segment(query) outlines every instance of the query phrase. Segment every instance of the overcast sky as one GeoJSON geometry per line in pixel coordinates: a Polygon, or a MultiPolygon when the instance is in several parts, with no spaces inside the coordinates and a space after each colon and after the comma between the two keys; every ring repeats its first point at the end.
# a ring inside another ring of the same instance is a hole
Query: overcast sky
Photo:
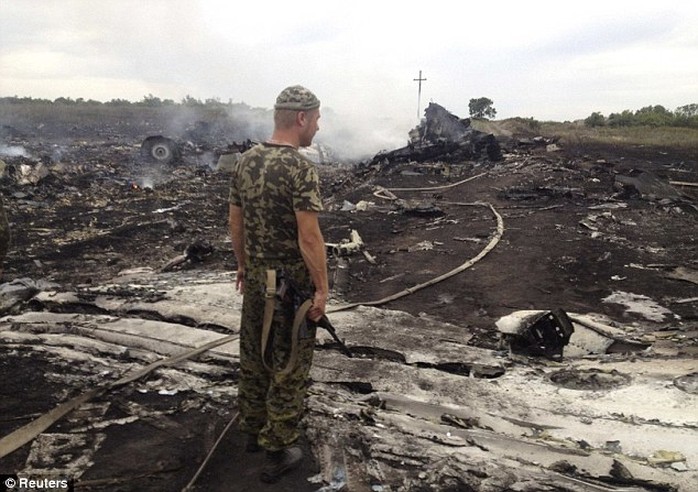
{"type": "Polygon", "coordinates": [[[297,82],[311,88],[328,108],[351,120],[368,117],[370,125],[413,127],[417,119],[419,69],[427,80],[422,84],[421,109],[431,100],[466,118],[470,98],[487,97],[493,100],[499,118],[518,116],[560,121],[584,118],[595,110],[606,114],[658,104],[672,110],[681,105],[698,102],[698,4],[695,0],[513,1],[466,1],[382,2],[378,0],[273,2],[261,0],[0,0],[0,96],[27,96],[54,99],[61,96],[108,101],[116,97],[136,101],[149,94],[178,101],[187,95],[200,99],[214,98],[269,108],[280,90],[297,82]]]}

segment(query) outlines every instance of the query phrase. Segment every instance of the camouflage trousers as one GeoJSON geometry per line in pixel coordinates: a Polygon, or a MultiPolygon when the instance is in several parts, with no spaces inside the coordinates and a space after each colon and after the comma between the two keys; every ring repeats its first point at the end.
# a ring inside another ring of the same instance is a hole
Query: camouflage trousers
{"type": "Polygon", "coordinates": [[[300,285],[306,287],[309,292],[313,292],[312,285],[304,262],[293,264],[264,263],[248,265],[246,269],[240,335],[240,376],[238,390],[240,417],[240,430],[249,434],[259,434],[258,442],[265,449],[273,451],[288,447],[300,437],[299,422],[302,414],[315,343],[316,328],[309,328],[299,343],[299,352],[296,366],[288,374],[282,375],[281,371],[288,363],[291,350],[291,332],[294,314],[292,305],[282,305],[277,298],[265,360],[270,370],[266,369],[262,360],[261,341],[265,300],[264,296],[267,268],[282,269],[300,285]]]}

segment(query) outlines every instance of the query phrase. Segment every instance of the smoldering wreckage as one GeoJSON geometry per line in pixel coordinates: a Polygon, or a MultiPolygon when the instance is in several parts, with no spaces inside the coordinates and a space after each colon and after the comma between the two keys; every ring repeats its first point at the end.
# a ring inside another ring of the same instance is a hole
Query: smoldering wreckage
{"type": "MultiPolygon", "coordinates": [[[[480,132],[433,102],[407,144],[350,167],[327,161],[330,152],[315,149],[327,204],[322,218],[331,264],[333,296],[329,316],[354,357],[343,356],[329,334],[320,331],[304,421],[305,443],[311,459],[272,490],[353,491],[692,491],[698,483],[698,420],[696,208],[697,156],[641,148],[563,148],[553,137],[480,132]]],[[[114,131],[96,131],[68,141],[5,125],[3,129],[5,174],[1,185],[14,236],[0,292],[3,388],[0,392],[0,471],[30,477],[69,477],[80,490],[268,490],[256,480],[259,460],[240,451],[235,429],[222,433],[235,414],[240,296],[233,290],[234,264],[226,229],[227,173],[201,161],[228,163],[250,143],[224,142],[207,147],[157,134],[137,139],[114,131]]]]}

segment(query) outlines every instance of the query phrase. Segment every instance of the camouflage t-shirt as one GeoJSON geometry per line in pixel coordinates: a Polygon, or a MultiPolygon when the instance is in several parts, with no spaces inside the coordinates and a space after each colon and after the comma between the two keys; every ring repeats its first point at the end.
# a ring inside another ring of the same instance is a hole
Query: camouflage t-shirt
{"type": "Polygon", "coordinates": [[[319,189],[319,178],[315,165],[296,150],[290,147],[264,143],[251,148],[240,157],[233,171],[229,199],[230,204],[242,207],[245,236],[245,254],[252,260],[297,260],[302,258],[298,242],[298,233],[295,211],[308,211],[319,212],[323,210],[319,189]]]}

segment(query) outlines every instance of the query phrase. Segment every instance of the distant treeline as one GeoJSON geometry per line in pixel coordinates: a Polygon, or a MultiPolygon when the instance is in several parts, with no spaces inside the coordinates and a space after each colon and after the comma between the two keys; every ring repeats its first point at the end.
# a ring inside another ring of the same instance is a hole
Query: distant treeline
{"type": "Polygon", "coordinates": [[[603,126],[616,127],[648,126],[657,127],[681,127],[698,128],[698,104],[694,103],[676,108],[673,112],[660,105],[648,106],[635,111],[625,110],[620,113],[611,113],[607,118],[601,112],[594,112],[584,120],[585,125],[589,127],[599,127],[603,126]]]}
{"type": "MultiPolygon", "coordinates": [[[[208,98],[203,101],[188,95],[178,102],[171,99],[162,99],[149,93],[142,100],[134,102],[128,100],[116,98],[106,102],[97,101],[92,99],[60,97],[53,100],[40,98],[10,96],[12,97],[0,97],[0,105],[71,106],[80,108],[97,107],[132,108],[144,107],[151,108],[196,108],[207,111],[225,108],[240,111],[258,113],[267,111],[261,108],[253,108],[242,102],[234,103],[230,99],[226,104],[218,98],[208,98]]],[[[660,105],[648,106],[634,111],[630,110],[625,110],[619,113],[612,113],[606,116],[599,112],[594,112],[583,121],[586,127],[635,127],[640,126],[663,127],[679,127],[698,128],[698,103],[692,103],[677,108],[673,112],[660,105]]]]}
{"type": "Polygon", "coordinates": [[[97,101],[92,99],[60,97],[53,100],[38,98],[13,96],[11,97],[0,97],[0,104],[4,103],[9,104],[63,105],[72,106],[104,106],[127,107],[133,106],[148,107],[155,107],[178,106],[195,107],[248,106],[243,103],[233,103],[231,99],[226,103],[221,102],[219,98],[210,98],[202,101],[188,95],[179,102],[169,99],[163,99],[149,94],[140,101],[134,102],[123,99],[112,99],[106,102],[97,101]]]}
{"type": "Polygon", "coordinates": [[[139,101],[133,102],[123,99],[114,99],[104,102],[91,99],[60,97],[53,100],[28,97],[0,97],[0,126],[11,126],[26,133],[38,132],[52,136],[64,136],[69,129],[74,127],[73,134],[99,125],[119,134],[137,136],[160,133],[177,137],[205,124],[209,137],[222,136],[237,141],[263,138],[271,131],[270,109],[252,107],[242,102],[222,102],[218,99],[199,100],[188,95],[179,102],[168,99],[161,99],[150,94],[139,101]]]}

